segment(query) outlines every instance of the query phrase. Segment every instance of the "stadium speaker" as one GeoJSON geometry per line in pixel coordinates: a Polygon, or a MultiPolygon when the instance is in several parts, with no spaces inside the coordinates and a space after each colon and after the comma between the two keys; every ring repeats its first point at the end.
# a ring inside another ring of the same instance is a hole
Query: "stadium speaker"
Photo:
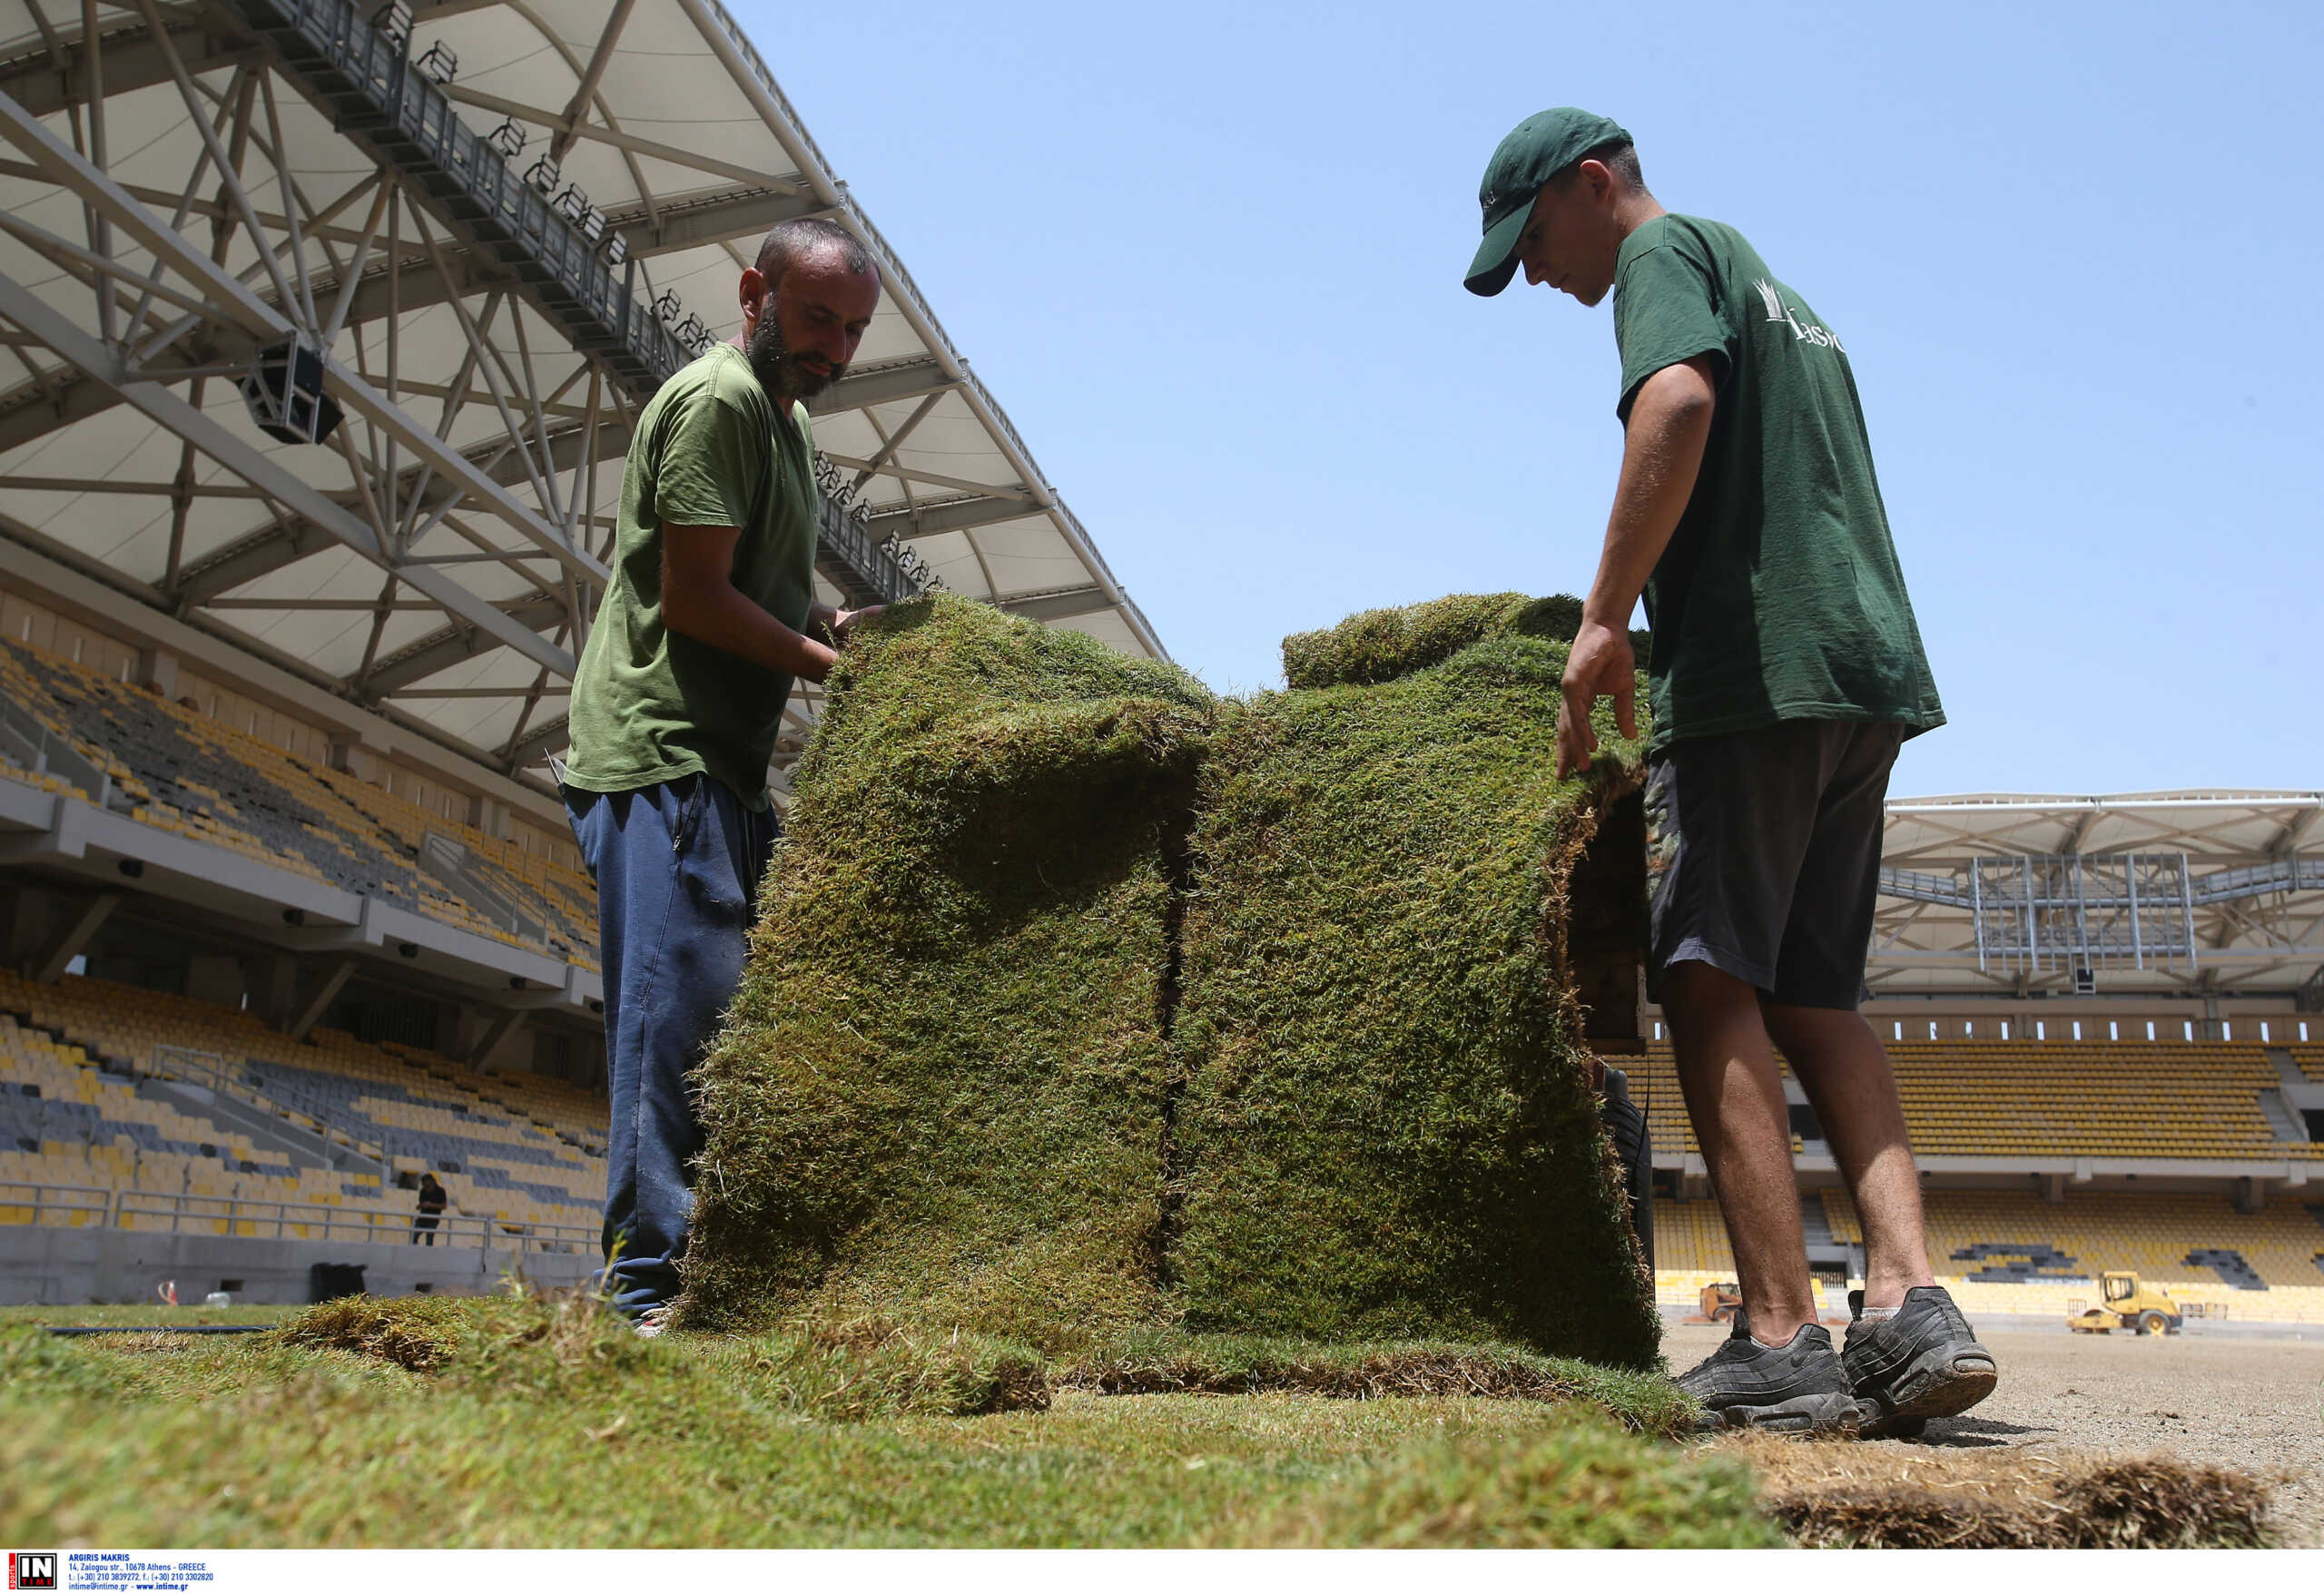
{"type": "Polygon", "coordinates": [[[310,1266],[310,1302],[318,1304],[330,1300],[365,1294],[365,1264],[355,1264],[318,1262],[310,1266]]]}
{"type": "Polygon", "coordinates": [[[334,433],[343,415],[340,406],[324,389],[321,350],[299,338],[261,348],[239,389],[256,425],[270,437],[285,443],[323,443],[334,433]]]}

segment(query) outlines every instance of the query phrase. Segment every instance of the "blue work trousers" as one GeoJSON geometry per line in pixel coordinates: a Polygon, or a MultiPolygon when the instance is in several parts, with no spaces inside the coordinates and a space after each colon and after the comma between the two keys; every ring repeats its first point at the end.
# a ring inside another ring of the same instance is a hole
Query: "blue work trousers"
{"type": "Polygon", "coordinates": [[[566,787],[564,794],[582,853],[597,884],[611,1119],[604,1242],[608,1263],[598,1280],[618,1310],[633,1317],[675,1297],[693,1203],[693,1164],[704,1143],[692,1072],[714,1038],[738,983],[760,881],[780,825],[773,811],[753,812],[724,784],[704,773],[625,792],[601,794],[566,787]]]}

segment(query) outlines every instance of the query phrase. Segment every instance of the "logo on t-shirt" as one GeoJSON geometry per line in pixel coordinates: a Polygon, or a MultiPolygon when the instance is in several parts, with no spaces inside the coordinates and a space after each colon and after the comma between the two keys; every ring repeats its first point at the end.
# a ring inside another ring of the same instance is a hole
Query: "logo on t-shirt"
{"type": "Polygon", "coordinates": [[[1779,290],[1768,280],[1762,278],[1753,283],[1766,308],[1768,321],[1787,324],[1794,332],[1796,340],[1807,340],[1818,347],[1828,347],[1846,352],[1837,337],[1822,326],[1798,320],[1784,303],[1779,290]]]}

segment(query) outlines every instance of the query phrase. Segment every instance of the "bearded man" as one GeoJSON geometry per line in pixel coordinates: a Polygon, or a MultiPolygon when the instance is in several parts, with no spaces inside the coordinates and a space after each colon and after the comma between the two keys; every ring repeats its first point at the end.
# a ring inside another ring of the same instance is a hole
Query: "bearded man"
{"type": "Polygon", "coordinates": [[[569,763],[559,773],[568,812],[598,892],[611,1117],[601,1288],[641,1333],[657,1333],[675,1294],[692,1209],[692,1163],[703,1141],[690,1077],[738,984],[758,884],[777,831],[764,780],[793,679],[823,680],[855,622],[876,610],[837,611],[812,599],[818,512],[807,400],[843,374],[877,306],[881,284],[869,251],[836,223],[810,218],[775,226],[739,280],[742,338],[716,346],[670,378],[642,411],[627,458],[610,580],[574,681],[569,763]]]}

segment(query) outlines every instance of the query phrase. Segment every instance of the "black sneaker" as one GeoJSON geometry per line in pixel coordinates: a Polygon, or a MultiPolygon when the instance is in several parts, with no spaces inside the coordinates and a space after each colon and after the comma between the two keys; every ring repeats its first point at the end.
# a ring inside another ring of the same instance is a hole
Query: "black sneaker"
{"type": "Polygon", "coordinates": [[[1745,1314],[1738,1312],[1731,1335],[1712,1355],[1674,1382],[1703,1407],[1698,1429],[1757,1428],[1775,1432],[1854,1434],[1859,1427],[1861,1412],[1827,1329],[1817,1324],[1804,1324],[1783,1348],[1768,1348],[1750,1337],[1745,1314]]]}
{"type": "Polygon", "coordinates": [[[1850,1292],[1852,1318],[1842,1359],[1852,1392],[1866,1407],[1866,1437],[1916,1438],[1930,1418],[1955,1415],[1989,1396],[1997,1382],[1997,1366],[1992,1353],[1976,1341],[1963,1314],[1942,1286],[1925,1285],[1908,1289],[1897,1315],[1873,1323],[1861,1319],[1861,1292],[1850,1292]]]}

